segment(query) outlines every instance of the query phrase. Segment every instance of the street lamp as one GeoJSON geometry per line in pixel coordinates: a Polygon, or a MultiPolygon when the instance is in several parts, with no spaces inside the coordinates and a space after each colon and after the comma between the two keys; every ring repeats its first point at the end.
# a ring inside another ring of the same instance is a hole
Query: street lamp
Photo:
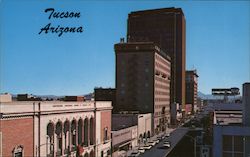
{"type": "Polygon", "coordinates": [[[183,135],[187,137],[188,137],[194,141],[194,157],[196,157],[196,138],[193,137],[188,135],[183,135]]]}
{"type": "Polygon", "coordinates": [[[38,154],[38,148],[39,150],[42,146],[46,146],[46,156],[48,156],[48,145],[50,145],[50,147],[54,145],[53,143],[48,143],[48,139],[49,137],[47,134],[46,138],[47,140],[45,141],[47,142],[38,146],[36,146],[36,156],[40,156],[40,154],[38,154]]]}

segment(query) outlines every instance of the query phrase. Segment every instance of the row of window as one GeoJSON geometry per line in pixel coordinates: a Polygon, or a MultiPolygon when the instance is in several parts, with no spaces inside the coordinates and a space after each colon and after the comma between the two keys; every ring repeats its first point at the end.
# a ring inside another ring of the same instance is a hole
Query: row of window
{"type": "Polygon", "coordinates": [[[244,136],[234,136],[224,135],[223,138],[223,151],[232,152],[243,152],[244,150],[243,151],[244,145],[244,136]]]}
{"type": "Polygon", "coordinates": [[[159,83],[155,82],[155,88],[168,89],[169,89],[169,84],[159,83]]]}
{"type": "Polygon", "coordinates": [[[161,83],[162,81],[162,83],[166,84],[166,82],[167,78],[159,77],[155,77],[155,80],[161,83]],[[165,82],[163,82],[163,81],[164,81],[165,82]]]}
{"type": "Polygon", "coordinates": [[[47,126],[47,137],[48,137],[47,141],[49,149],[48,156],[53,156],[55,151],[57,155],[68,154],[72,151],[76,151],[78,145],[79,146],[86,147],[94,144],[94,119],[92,118],[91,117],[89,121],[86,117],[84,120],[80,118],[78,121],[74,119],[70,122],[71,121],[67,120],[63,123],[60,121],[58,121],[55,126],[51,121],[47,126]],[[63,147],[63,140],[65,141],[63,147]]]}
{"type": "Polygon", "coordinates": [[[170,101],[170,98],[155,98],[154,100],[155,102],[162,101],[170,101]]]}
{"type": "Polygon", "coordinates": [[[155,90],[155,95],[169,95],[170,94],[169,90],[165,91],[161,91],[155,90]]]}
{"type": "Polygon", "coordinates": [[[155,65],[156,69],[161,69],[168,72],[169,74],[170,70],[170,65],[166,65],[161,63],[155,62],[155,65]]]}

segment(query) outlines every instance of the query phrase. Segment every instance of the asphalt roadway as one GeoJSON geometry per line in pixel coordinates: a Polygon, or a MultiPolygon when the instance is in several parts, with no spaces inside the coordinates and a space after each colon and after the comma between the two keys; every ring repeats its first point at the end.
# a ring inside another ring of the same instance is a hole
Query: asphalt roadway
{"type": "Polygon", "coordinates": [[[189,130],[189,128],[181,127],[180,127],[171,132],[170,137],[164,139],[157,144],[149,150],[145,151],[146,152],[142,154],[138,157],[167,157],[167,156],[170,152],[178,143],[189,130]],[[164,141],[170,141],[171,143],[171,147],[169,148],[164,148],[163,145],[164,141]]]}

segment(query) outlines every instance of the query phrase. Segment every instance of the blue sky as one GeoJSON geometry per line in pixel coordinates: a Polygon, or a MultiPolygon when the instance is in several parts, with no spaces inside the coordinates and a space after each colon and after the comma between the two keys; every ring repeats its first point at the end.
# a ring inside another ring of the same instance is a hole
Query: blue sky
{"type": "Polygon", "coordinates": [[[233,1],[206,2],[196,1],[191,2],[179,1],[175,2],[171,1],[114,1],[56,0],[40,0],[34,1],[28,0],[24,1],[16,0],[0,0],[0,55],[1,59],[0,68],[0,83],[1,93],[5,92],[14,93],[46,94],[63,95],[79,95],[88,93],[93,91],[94,87],[115,87],[115,58],[113,45],[119,41],[120,37],[126,37],[127,15],[132,11],[148,9],[171,7],[182,7],[186,20],[186,69],[197,69],[199,76],[199,91],[207,94],[211,93],[211,88],[218,87],[241,87],[243,82],[250,81],[250,1],[239,2],[233,1]],[[60,38],[55,34],[44,34],[38,35],[41,28],[50,23],[55,27],[58,25],[65,26],[84,26],[84,33],[71,33],[63,34],[60,38]],[[77,19],[48,19],[48,13],[44,13],[45,8],[55,8],[56,11],[68,11],[81,12],[81,17],[77,19]]]}

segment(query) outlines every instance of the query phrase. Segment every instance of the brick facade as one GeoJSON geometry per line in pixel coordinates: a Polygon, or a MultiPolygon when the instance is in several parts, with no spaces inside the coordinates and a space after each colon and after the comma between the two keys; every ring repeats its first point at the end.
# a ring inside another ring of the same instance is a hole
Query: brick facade
{"type": "Polygon", "coordinates": [[[104,136],[105,128],[107,128],[107,136],[108,134],[107,140],[110,140],[111,138],[111,111],[105,111],[101,112],[101,139],[104,143],[105,142],[104,138],[105,138],[104,136]]]}
{"type": "Polygon", "coordinates": [[[31,117],[27,118],[13,119],[4,120],[0,120],[0,131],[2,134],[2,156],[5,157],[12,157],[14,148],[18,146],[22,146],[23,148],[23,155],[26,156],[34,156],[34,153],[33,148],[34,148],[33,143],[33,118],[31,117]]]}

